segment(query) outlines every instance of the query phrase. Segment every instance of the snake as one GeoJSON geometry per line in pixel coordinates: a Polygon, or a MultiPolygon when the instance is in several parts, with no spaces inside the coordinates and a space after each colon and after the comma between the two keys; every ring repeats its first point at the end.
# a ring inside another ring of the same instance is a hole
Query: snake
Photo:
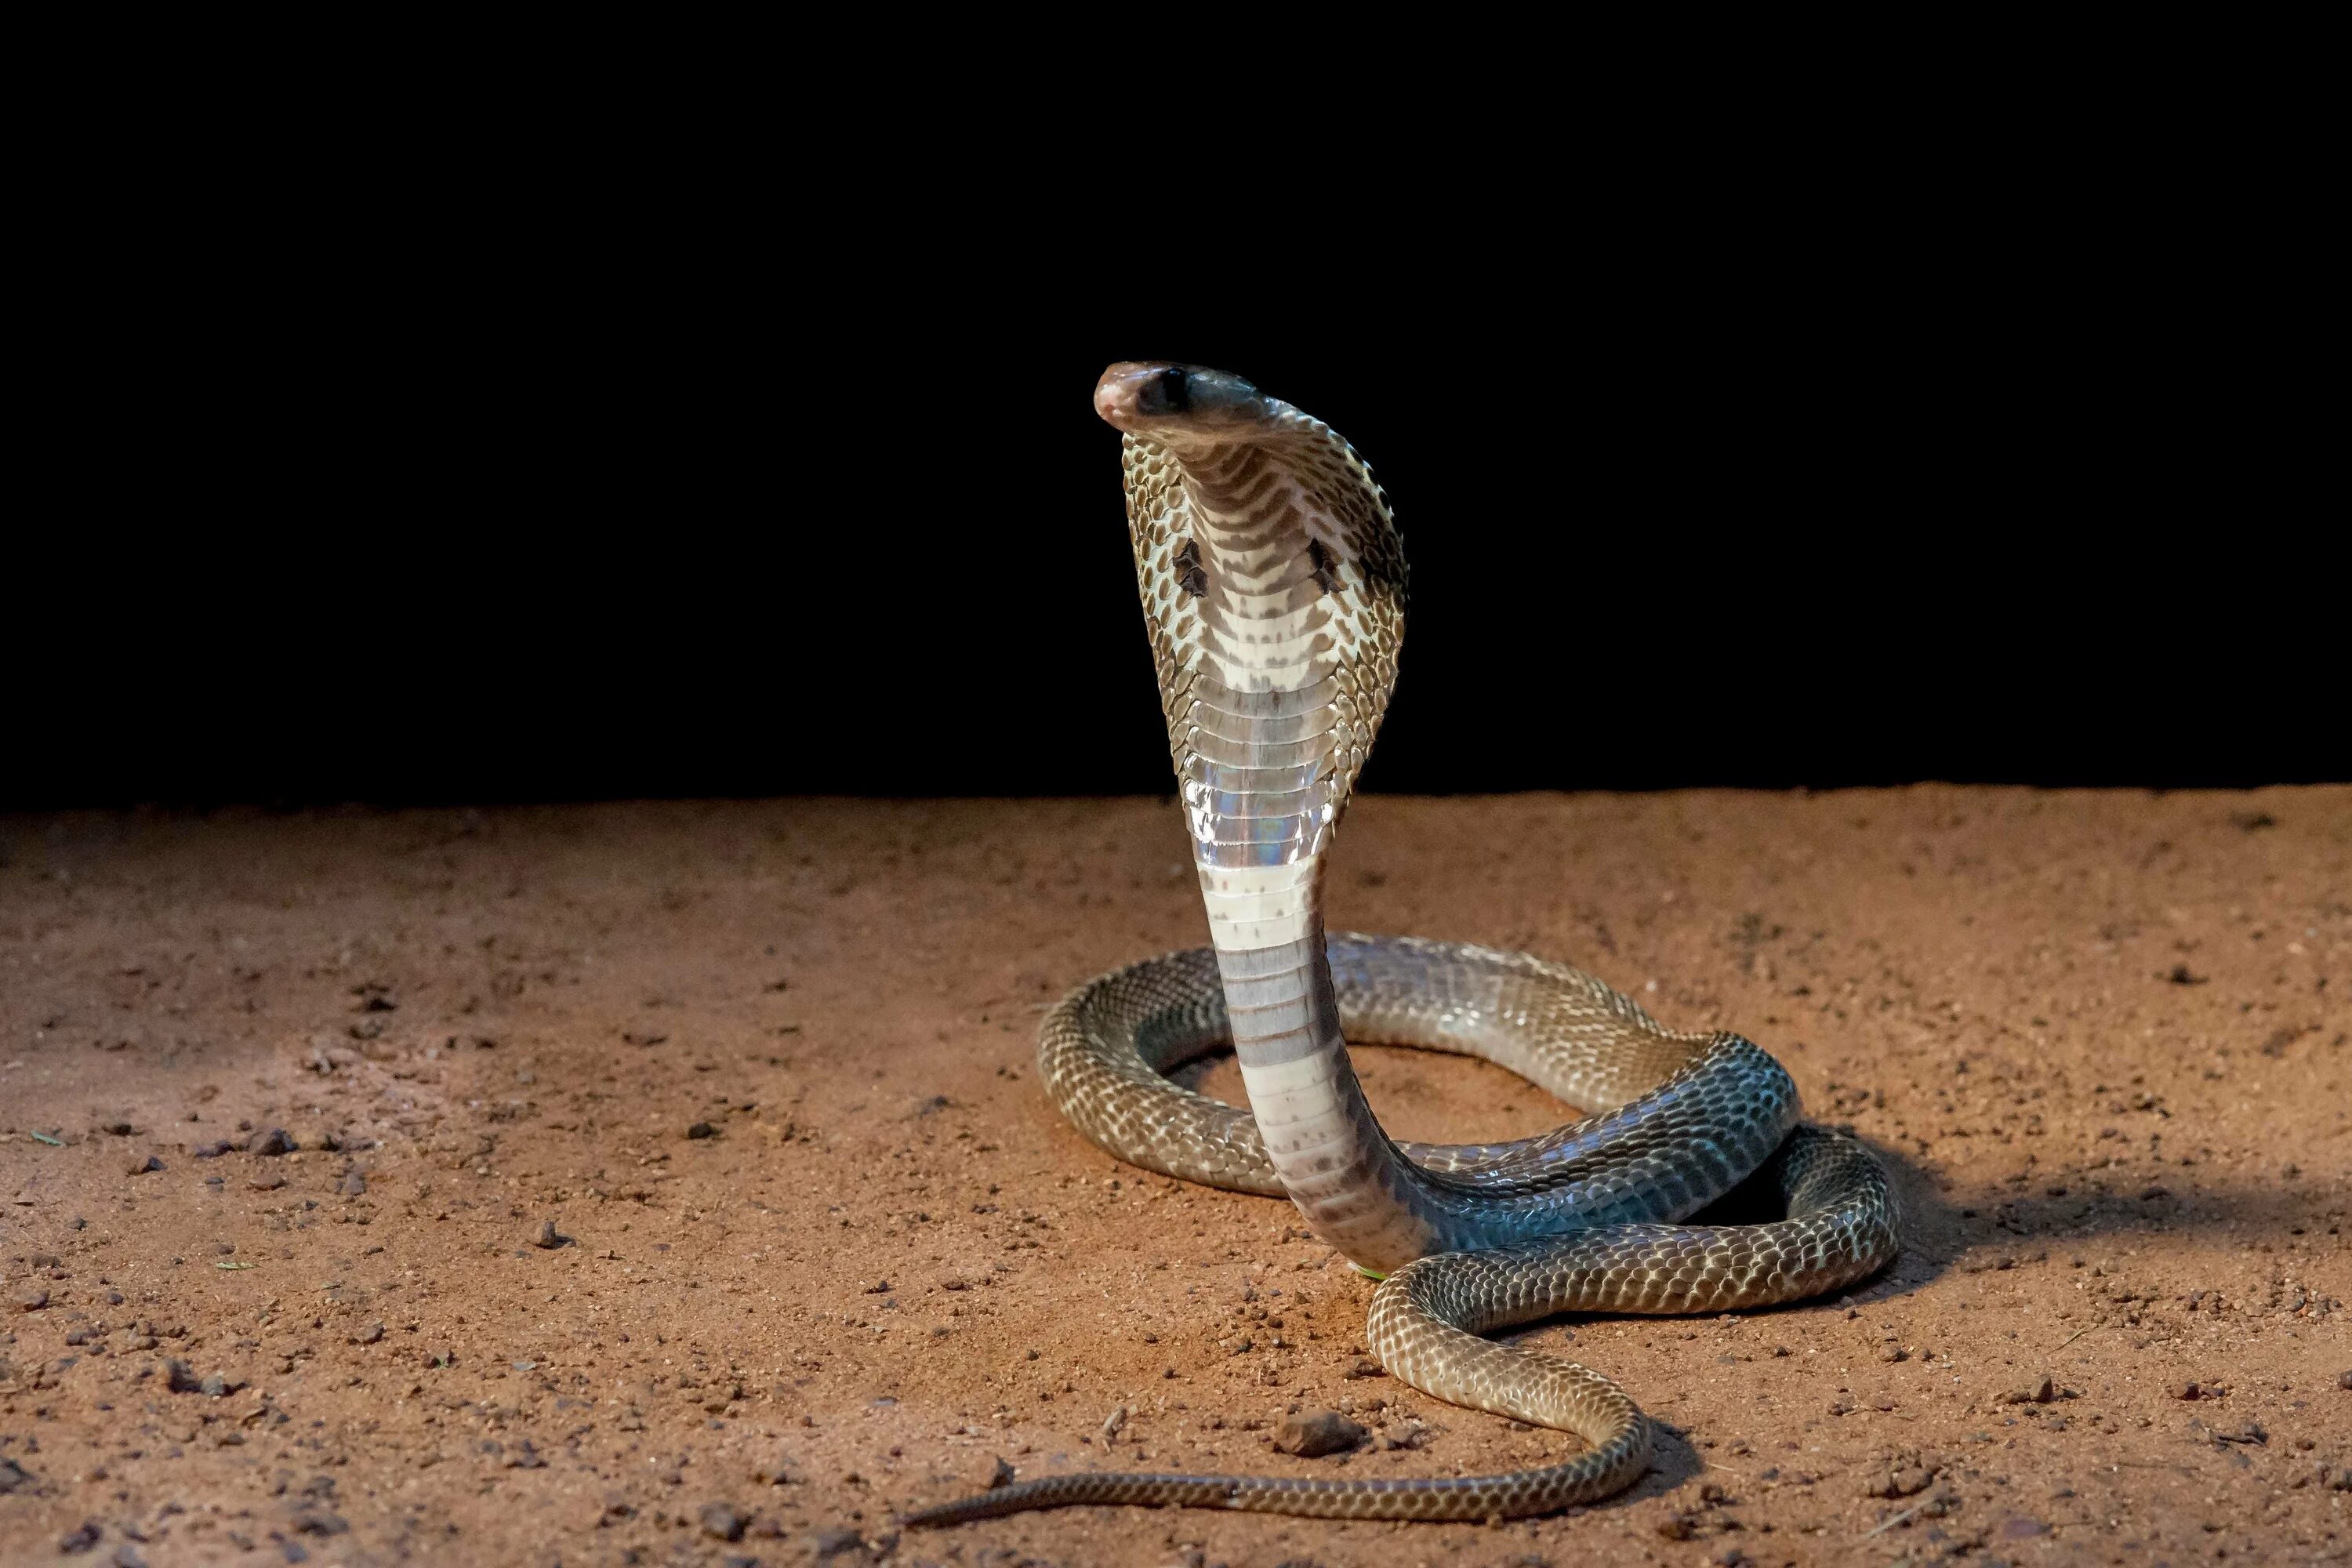
{"type": "MultiPolygon", "coordinates": [[[[1486,1334],[1561,1313],[1686,1314],[1741,1310],[1816,1298],[1876,1274],[1899,1250],[1899,1209],[1882,1163],[1853,1134],[1805,1121],[1795,1080],[1769,1052],[1736,1032],[1669,1030],[1605,982],[1561,963],[1466,943],[1326,931],[1321,914],[1326,856],[1394,689],[1409,584],[1401,536],[1385,494],[1354,448],[1330,426],[1233,374],[1170,362],[1120,362],[1098,379],[1094,409],[1119,433],[1129,542],[1212,945],[1144,961],[1086,983],[1047,1012],[1039,1032],[1038,1071],[1048,1098],[1076,1130],[1123,1163],[1187,1182],[1289,1199],[1314,1235],[1373,1279],[1366,1346],[1389,1374],[1436,1399],[1575,1435],[1584,1446],[1557,1464],[1497,1475],[1331,1479],[1076,1471],[1022,1479],[903,1516],[907,1527],[940,1526],[1070,1504],[1180,1505],[1343,1519],[1489,1521],[1551,1513],[1628,1489],[1649,1467],[1653,1424],[1615,1382],[1581,1363],[1486,1334]],[[1589,1114],[1541,1135],[1494,1144],[1434,1145],[1391,1140],[1374,1117],[1349,1057],[1348,1041],[1466,1054],[1504,1067],[1589,1114]],[[1236,1056],[1249,1108],[1230,1106],[1176,1083],[1171,1071],[1226,1047],[1236,1056]],[[1755,1224],[1685,1224],[1739,1187],[1780,1216],[1755,1224]]],[[[1527,724],[1570,723],[1529,689],[1527,724]]]]}

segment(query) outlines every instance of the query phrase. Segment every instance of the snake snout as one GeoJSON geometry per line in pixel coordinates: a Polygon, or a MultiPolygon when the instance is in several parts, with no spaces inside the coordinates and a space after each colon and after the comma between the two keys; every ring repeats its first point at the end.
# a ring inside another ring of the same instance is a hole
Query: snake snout
{"type": "Polygon", "coordinates": [[[1244,378],[1224,372],[1166,362],[1124,362],[1111,365],[1099,379],[1095,393],[1095,409],[1105,421],[1124,431],[1160,436],[1172,434],[1224,435],[1261,420],[1272,409],[1269,401],[1244,378]]]}

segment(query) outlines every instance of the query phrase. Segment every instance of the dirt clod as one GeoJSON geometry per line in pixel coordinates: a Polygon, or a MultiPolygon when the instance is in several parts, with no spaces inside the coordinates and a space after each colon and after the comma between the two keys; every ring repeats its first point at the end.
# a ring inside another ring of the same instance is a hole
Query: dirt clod
{"type": "Polygon", "coordinates": [[[1881,1499],[1895,1499],[1912,1496],[1925,1490],[1935,1480],[1936,1471],[1925,1466],[1912,1465],[1880,1472],[1867,1479],[1863,1486],[1863,1495],[1881,1499]]]}
{"type": "Polygon", "coordinates": [[[1351,1449],[1360,1445],[1368,1435],[1366,1427],[1333,1411],[1321,1410],[1286,1416],[1277,1427],[1272,1443],[1278,1451],[1307,1458],[1318,1458],[1351,1449]]]}
{"type": "Polygon", "coordinates": [[[217,1373],[201,1376],[184,1360],[173,1358],[166,1362],[166,1385],[173,1393],[197,1394],[221,1398],[246,1386],[244,1383],[217,1373]]]}

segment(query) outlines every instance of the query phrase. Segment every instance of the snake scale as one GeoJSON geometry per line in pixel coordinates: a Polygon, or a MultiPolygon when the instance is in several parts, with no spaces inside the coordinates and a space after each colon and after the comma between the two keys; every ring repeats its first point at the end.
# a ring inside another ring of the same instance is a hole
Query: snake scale
{"type": "Polygon", "coordinates": [[[1870,1276],[1897,1252],[1896,1208],[1881,1164],[1851,1136],[1802,1122],[1796,1085],[1771,1055],[1737,1034],[1673,1032],[1594,976],[1524,954],[1418,939],[1325,933],[1320,912],[1324,856],[1393,689],[1405,608],[1406,564],[1386,498],[1350,446],[1328,426],[1230,374],[1177,363],[1114,364],[1097,383],[1096,410],[1119,431],[1136,572],[1213,946],[1150,960],[1089,982],[1052,1009],[1040,1031],[1040,1075],[1054,1102],[1085,1135],[1126,1163],[1209,1185],[1290,1198],[1317,1236],[1375,1277],[1366,1342],[1388,1373],[1438,1399],[1576,1434],[1584,1450],[1548,1468],[1490,1476],[1336,1479],[1078,1472],[1024,1480],[907,1516],[908,1526],[941,1525],[1069,1503],[1184,1505],[1352,1519],[1485,1520],[1549,1512],[1625,1489],[1647,1468],[1650,1423],[1613,1382],[1564,1358],[1482,1338],[1486,1331],[1563,1312],[1706,1313],[1800,1300],[1870,1276]],[[1372,1115],[1348,1057],[1347,1039],[1477,1055],[1596,1114],[1533,1139],[1438,1147],[1390,1140],[1372,1115]],[[1251,1102],[1245,1112],[1177,1086],[1167,1070],[1230,1044],[1251,1102]],[[1751,1179],[1777,1195],[1786,1217],[1756,1226],[1678,1224],[1751,1179]]]}

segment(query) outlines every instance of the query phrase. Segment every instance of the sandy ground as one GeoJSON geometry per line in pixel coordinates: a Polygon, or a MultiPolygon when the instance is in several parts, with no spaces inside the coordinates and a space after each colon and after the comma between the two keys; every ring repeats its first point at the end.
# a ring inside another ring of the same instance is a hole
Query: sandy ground
{"type": "MultiPolygon", "coordinates": [[[[2352,788],[2161,796],[1927,787],[1883,793],[1362,800],[1337,847],[1332,924],[1519,946],[1593,967],[1678,1026],[1736,1025],[1783,1055],[1818,1119],[1853,1124],[1893,1162],[1907,1212],[1903,1259],[1849,1298],[1741,1318],[1555,1322],[1532,1333],[1621,1379],[1664,1427],[1654,1470],[1632,1493],[1566,1517],[1496,1527],[1338,1524],[1187,1511],[1074,1510],[900,1537],[892,1513],[983,1484],[1002,1458],[1027,1476],[1078,1466],[1449,1475],[1547,1461],[1575,1440],[1442,1405],[1358,1369],[1369,1289],[1274,1201],[1194,1189],[1120,1167],[1067,1130],[1039,1097],[1030,1057],[1040,1006],[1089,973],[1204,936],[1174,807],[1155,801],[695,804],[462,813],[0,818],[0,1562],[106,1563],[1429,1564],[2352,1562],[2352,788]],[[1270,1429],[1288,1411],[1348,1411],[1388,1442],[1315,1461],[1274,1454],[1270,1429]]],[[[1360,1052],[1376,1107],[1399,1135],[1454,1139],[1538,1130],[1562,1108],[1486,1065],[1403,1051],[1360,1052]]]]}

